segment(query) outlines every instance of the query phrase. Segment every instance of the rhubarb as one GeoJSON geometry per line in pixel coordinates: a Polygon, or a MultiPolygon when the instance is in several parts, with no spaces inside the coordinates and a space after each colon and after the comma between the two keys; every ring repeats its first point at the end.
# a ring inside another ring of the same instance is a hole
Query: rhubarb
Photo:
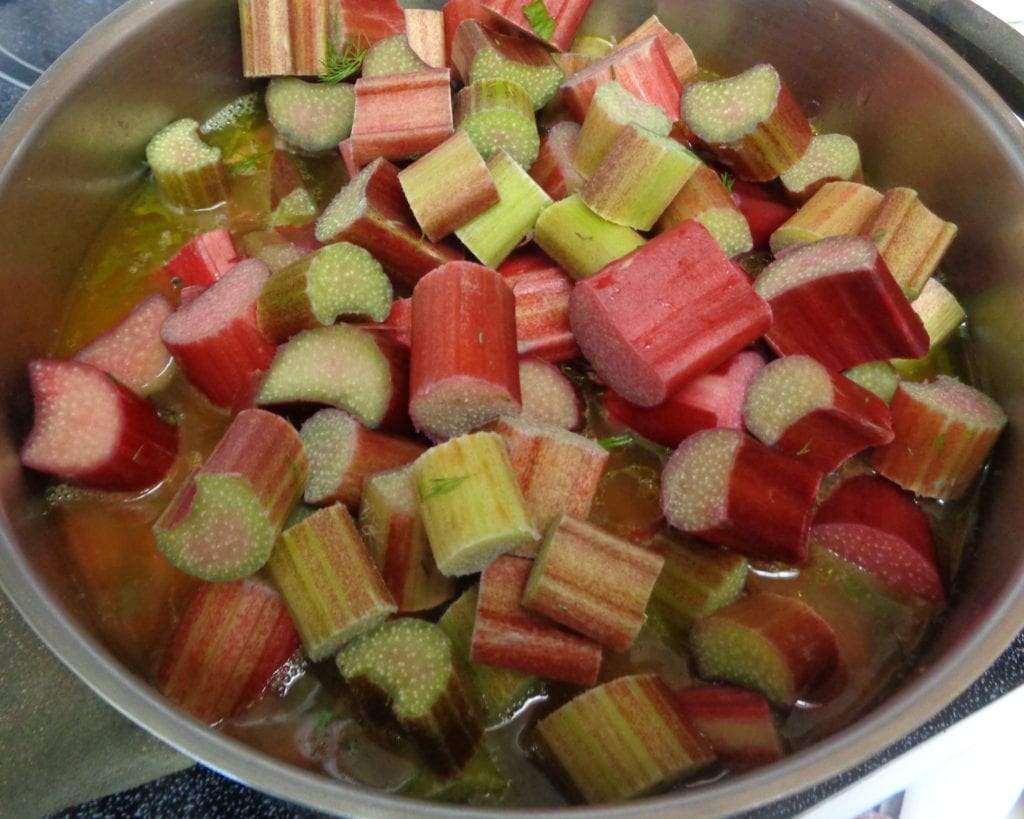
{"type": "Polygon", "coordinates": [[[817,684],[825,681],[838,663],[838,648],[835,634],[829,626],[810,606],[796,598],[766,593],[749,594],[740,600],[698,621],[691,631],[691,650],[701,677],[708,680],[720,680],[755,689],[780,707],[790,707],[817,684]]]}
{"type": "Polygon", "coordinates": [[[406,34],[396,34],[379,41],[370,46],[362,62],[361,76],[365,78],[412,73],[434,67],[445,68],[444,64],[437,66],[427,65],[411,47],[406,34]]]}
{"type": "Polygon", "coordinates": [[[900,375],[892,364],[887,361],[874,361],[852,367],[843,373],[850,380],[858,384],[882,399],[886,404],[890,403],[900,382],[900,375]]]}
{"type": "MultiPolygon", "coordinates": [[[[930,278],[924,285],[920,293],[912,302],[912,307],[921,319],[929,338],[930,346],[929,355],[937,351],[950,336],[962,325],[966,318],[966,312],[953,294],[935,278],[930,278]]],[[[912,377],[923,362],[919,359],[893,359],[892,364],[910,380],[918,380],[912,377]]]]}
{"type": "Polygon", "coordinates": [[[175,254],[165,266],[170,275],[178,280],[182,287],[194,285],[210,285],[241,259],[229,230],[223,228],[219,228],[195,236],[175,254]]]}
{"type": "Polygon", "coordinates": [[[447,57],[448,53],[445,35],[444,12],[439,9],[417,9],[404,9],[406,36],[410,48],[428,67],[443,68],[447,66],[447,57]]]}
{"type": "Polygon", "coordinates": [[[276,77],[269,82],[265,95],[265,101],[268,118],[280,135],[291,145],[303,151],[318,152],[336,149],[339,143],[351,134],[355,102],[354,87],[350,84],[341,83],[335,84],[313,83],[294,77],[276,77]]]}
{"type": "Polygon", "coordinates": [[[895,437],[891,444],[873,451],[871,464],[880,473],[904,488],[926,497],[952,499],[964,496],[979,473],[1007,420],[1005,413],[990,397],[952,377],[939,375],[932,383],[900,383],[890,406],[895,437]]]}
{"type": "Polygon", "coordinates": [[[580,130],[580,126],[576,122],[566,121],[555,124],[546,131],[541,138],[537,159],[529,169],[530,175],[545,191],[554,200],[560,200],[582,191],[586,181],[575,167],[573,159],[580,130]]]}
{"type": "Polygon", "coordinates": [[[540,721],[537,730],[542,747],[587,804],[618,802],[665,789],[677,782],[697,774],[715,759],[705,739],[679,715],[671,692],[662,680],[654,674],[639,674],[614,679],[579,695],[540,721]]]}
{"type": "Polygon", "coordinates": [[[226,200],[228,192],[228,176],[218,148],[207,145],[200,136],[197,121],[190,119],[183,119],[174,122],[159,131],[146,145],[146,159],[164,195],[171,204],[182,208],[199,209],[210,207],[226,200]]]}
{"type": "Polygon", "coordinates": [[[351,640],[373,629],[398,609],[362,540],[347,509],[340,503],[319,511],[284,530],[267,564],[267,571],[280,592],[298,630],[307,656],[315,661],[329,657],[351,640]]]}
{"type": "Polygon", "coordinates": [[[883,399],[805,355],[790,355],[771,362],[750,383],[744,406],[744,419],[748,430],[761,441],[810,464],[824,473],[833,471],[855,454],[871,447],[887,444],[894,439],[889,409],[883,399]]]}
{"type": "Polygon", "coordinates": [[[724,685],[714,686],[690,686],[675,693],[675,702],[685,720],[706,738],[719,761],[733,770],[746,770],[770,764],[781,759],[785,753],[782,739],[769,703],[763,696],[747,689],[724,685]]]}
{"type": "Polygon", "coordinates": [[[308,476],[309,465],[297,432],[287,421],[266,411],[254,409],[243,411],[237,415],[208,459],[183,484],[153,526],[157,544],[163,554],[183,571],[206,580],[229,580],[252,575],[265,564],[288,517],[300,498],[308,476]]]}
{"type": "Polygon", "coordinates": [[[470,659],[475,663],[485,664],[582,686],[590,686],[596,684],[602,660],[602,648],[597,642],[562,628],[550,620],[527,610],[520,602],[534,561],[504,555],[492,562],[481,575],[476,616],[472,634],[470,659]]]}
{"type": "Polygon", "coordinates": [[[519,0],[481,0],[483,6],[500,21],[509,25],[521,32],[548,43],[561,51],[568,49],[590,5],[591,0],[536,0],[530,3],[524,3],[519,0]]]}
{"type": "Polygon", "coordinates": [[[436,440],[450,438],[478,428],[503,414],[517,414],[521,408],[515,335],[515,307],[512,292],[499,273],[468,261],[442,265],[420,280],[413,293],[413,307],[409,411],[416,428],[436,440]]]}
{"type": "Polygon", "coordinates": [[[708,230],[727,256],[734,257],[751,250],[754,244],[749,223],[720,176],[716,171],[701,163],[664,210],[658,220],[656,229],[660,231],[668,230],[689,219],[697,220],[708,230]]]}
{"type": "Polygon", "coordinates": [[[921,320],[912,308],[872,243],[860,237],[836,236],[792,250],[766,268],[754,283],[755,291],[771,305],[773,323],[765,338],[780,355],[807,354],[832,370],[841,370],[871,361],[896,357],[918,358],[928,352],[928,337],[921,320]]]}
{"type": "Polygon", "coordinates": [[[447,0],[442,7],[444,22],[446,49],[449,56],[448,63],[453,72],[454,76],[465,84],[469,79],[463,76],[452,60],[454,41],[457,33],[463,22],[473,20],[483,24],[491,25],[493,21],[491,14],[484,9],[480,0],[447,0]]]}
{"type": "MultiPolygon", "coordinates": [[[[257,259],[265,264],[271,273],[277,272],[310,254],[315,248],[289,241],[275,229],[248,232],[240,241],[240,249],[243,256],[257,259]]],[[[204,285],[192,285],[182,289],[181,307],[186,305],[185,292],[196,288],[203,289],[204,285]]]]}
{"type": "Polygon", "coordinates": [[[780,174],[780,181],[791,198],[798,202],[805,202],[827,182],[842,181],[860,183],[863,179],[859,149],[854,139],[842,134],[820,134],[813,137],[807,149],[799,160],[780,174]]]}
{"type": "Polygon", "coordinates": [[[681,35],[669,31],[656,16],[652,15],[629,34],[612,47],[612,51],[619,51],[645,39],[652,35],[658,38],[681,85],[684,86],[697,78],[698,68],[696,60],[690,48],[681,35]]]}
{"type": "Polygon", "coordinates": [[[824,185],[806,202],[771,234],[770,245],[772,251],[777,257],[792,246],[809,244],[830,236],[857,235],[876,212],[882,201],[882,195],[871,187],[855,182],[829,182],[824,185]]]}
{"type": "Polygon", "coordinates": [[[492,432],[480,432],[455,438],[426,450],[413,464],[411,476],[431,548],[440,571],[447,576],[459,576],[479,572],[497,557],[522,545],[537,541],[539,536],[530,519],[502,438],[492,432]]]}
{"type": "Polygon", "coordinates": [[[655,406],[688,381],[716,367],[765,332],[772,322],[768,305],[754,292],[745,274],[728,259],[705,228],[692,220],[661,234],[630,255],[603,268],[600,273],[576,284],[570,300],[570,319],[578,344],[596,372],[621,396],[641,406],[655,406]]]}
{"type": "Polygon", "coordinates": [[[213,723],[238,714],[258,698],[267,687],[276,671],[285,664],[299,646],[299,638],[289,614],[277,592],[262,583],[250,580],[239,580],[229,583],[203,583],[193,596],[175,631],[157,674],[157,685],[164,695],[202,722],[213,723]]]}
{"type": "Polygon", "coordinates": [[[751,236],[753,247],[758,250],[768,248],[770,237],[780,226],[793,216],[795,208],[783,201],[764,186],[735,178],[727,174],[723,180],[735,203],[747,221],[751,236]]]}
{"type": "Polygon", "coordinates": [[[21,461],[27,467],[90,487],[105,490],[134,492],[161,482],[174,463],[178,448],[178,430],[161,420],[154,406],[101,370],[87,363],[38,359],[29,363],[29,377],[34,405],[33,427],[20,452],[21,461]]]}
{"type": "Polygon", "coordinates": [[[525,251],[509,257],[498,269],[512,289],[515,300],[517,351],[520,357],[532,356],[557,363],[577,357],[580,353],[568,320],[569,299],[573,283],[570,277],[544,254],[538,251],[525,251]]]}
{"type": "Polygon", "coordinates": [[[502,79],[482,79],[474,82],[459,91],[454,98],[454,118],[456,130],[465,131],[483,157],[488,160],[499,150],[503,150],[522,168],[529,169],[537,158],[540,146],[540,137],[529,97],[519,83],[502,79]]]}
{"type": "Polygon", "coordinates": [[[534,358],[522,358],[520,362],[519,371],[522,405],[521,418],[550,424],[568,430],[576,430],[582,426],[583,420],[580,397],[572,383],[559,368],[546,360],[534,358]]]}
{"type": "Polygon", "coordinates": [[[751,558],[797,563],[806,559],[808,530],[822,474],[808,464],[770,448],[736,430],[704,430],[684,440],[669,459],[662,474],[662,506],[666,520],[676,528],[706,540],[726,545],[751,558]]]}
{"type": "MultiPolygon", "coordinates": [[[[318,74],[320,69],[319,60],[306,71],[296,71],[297,66],[292,53],[290,10],[288,0],[241,0],[238,7],[240,19],[243,73],[247,77],[303,74],[318,74]]],[[[327,40],[325,4],[322,24],[314,27],[321,29],[320,40],[325,44],[327,40]]]]}

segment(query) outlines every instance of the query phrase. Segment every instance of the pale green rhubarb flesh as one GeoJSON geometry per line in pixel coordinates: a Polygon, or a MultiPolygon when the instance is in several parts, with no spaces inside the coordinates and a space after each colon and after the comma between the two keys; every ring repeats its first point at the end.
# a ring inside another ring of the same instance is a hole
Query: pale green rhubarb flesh
{"type": "Polygon", "coordinates": [[[837,181],[862,182],[863,178],[859,149],[854,139],[842,134],[816,134],[802,157],[780,175],[780,180],[790,197],[797,202],[804,202],[827,182],[837,181]]]}
{"type": "Polygon", "coordinates": [[[577,430],[582,426],[583,420],[580,396],[569,378],[554,364],[539,358],[522,358],[520,362],[520,383],[523,408],[520,417],[543,423],[548,423],[567,430],[577,430]]]}
{"type": "Polygon", "coordinates": [[[438,624],[417,619],[402,618],[385,623],[349,643],[336,657],[338,669],[371,720],[393,718],[419,749],[426,764],[439,776],[455,776],[476,754],[482,739],[482,718],[472,686],[455,657],[450,640],[438,624]]]}
{"type": "Polygon", "coordinates": [[[752,234],[747,220],[733,199],[720,174],[705,164],[700,164],[658,218],[656,230],[660,232],[670,229],[687,220],[693,219],[703,224],[727,256],[734,257],[751,250],[753,246],[752,234]]]}
{"type": "Polygon", "coordinates": [[[329,84],[307,82],[296,77],[276,77],[269,82],[264,98],[268,117],[276,130],[290,145],[307,152],[320,152],[337,149],[338,144],[351,134],[355,97],[353,85],[347,83],[329,84]]]}
{"type": "Polygon", "coordinates": [[[285,522],[298,502],[308,477],[309,465],[298,434],[287,421],[266,411],[255,409],[239,413],[207,461],[189,477],[155,523],[153,529],[159,550],[182,571],[207,580],[227,580],[250,576],[266,563],[285,522]]]}
{"type": "Polygon", "coordinates": [[[405,34],[397,34],[374,43],[368,50],[361,65],[361,77],[371,77],[410,73],[434,67],[426,64],[412,48],[405,34]]]}
{"type": "Polygon", "coordinates": [[[198,123],[191,119],[180,119],[166,126],[151,139],[146,148],[146,159],[163,194],[171,204],[182,208],[199,209],[210,207],[227,199],[229,181],[227,171],[223,162],[220,149],[206,144],[200,136],[198,123]]]}
{"type": "Polygon", "coordinates": [[[922,359],[893,359],[891,363],[907,380],[921,380],[914,377],[919,370],[927,366],[929,357],[940,348],[947,339],[962,325],[966,318],[966,311],[953,294],[935,278],[930,277],[912,303],[912,307],[921,319],[929,338],[930,345],[929,354],[922,359]]]}
{"type": "Polygon", "coordinates": [[[653,673],[618,678],[584,692],[539,722],[537,727],[538,737],[545,754],[562,770],[573,787],[588,804],[614,803],[656,792],[698,773],[714,760],[714,755],[701,735],[687,724],[677,711],[668,687],[653,673]]]}
{"type": "Polygon", "coordinates": [[[529,169],[537,158],[540,148],[540,137],[531,101],[526,91],[518,83],[503,79],[480,79],[461,89],[454,98],[454,118],[457,131],[464,131],[485,159],[489,159],[499,150],[503,150],[522,168],[529,169]]]}
{"type": "Polygon", "coordinates": [[[315,513],[284,531],[267,564],[268,573],[280,591],[297,627],[307,656],[314,661],[333,655],[348,641],[372,629],[397,610],[396,604],[384,583],[346,508],[339,503],[315,513]]]}
{"type": "Polygon", "coordinates": [[[890,403],[901,380],[900,374],[892,363],[882,360],[865,363],[845,370],[843,374],[850,380],[858,384],[882,399],[886,404],[890,403]]]}

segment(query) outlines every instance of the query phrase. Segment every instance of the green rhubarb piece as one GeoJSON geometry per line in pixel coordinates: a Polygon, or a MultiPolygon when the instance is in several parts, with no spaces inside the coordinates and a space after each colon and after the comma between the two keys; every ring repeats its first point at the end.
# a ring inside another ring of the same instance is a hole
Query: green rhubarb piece
{"type": "Polygon", "coordinates": [[[454,778],[439,777],[431,771],[424,770],[402,791],[403,795],[444,803],[482,807],[496,807],[503,804],[511,789],[511,780],[498,768],[487,744],[482,744],[475,755],[454,778]]]}
{"type": "Polygon", "coordinates": [[[439,625],[419,619],[401,618],[387,622],[347,644],[335,658],[339,670],[371,718],[383,712],[392,715],[422,753],[424,761],[440,776],[452,776],[467,765],[479,748],[482,736],[481,715],[471,686],[454,655],[450,641],[439,625]]]}
{"type": "Polygon", "coordinates": [[[847,369],[843,372],[844,376],[876,395],[884,401],[890,403],[900,382],[900,375],[892,363],[885,361],[873,361],[847,369]]]}
{"type": "Polygon", "coordinates": [[[500,148],[486,164],[499,194],[499,201],[455,231],[456,236],[482,264],[494,268],[501,264],[518,245],[532,232],[540,213],[553,202],[544,191],[514,159],[500,148]]]}
{"type": "Polygon", "coordinates": [[[618,802],[659,791],[696,774],[712,762],[714,757],[705,740],[684,722],[674,706],[671,691],[654,673],[620,677],[585,691],[537,723],[537,734],[545,754],[554,761],[588,804],[618,802]]]}
{"type": "MultiPolygon", "coordinates": [[[[911,306],[920,317],[929,336],[930,348],[929,355],[938,349],[962,324],[966,318],[966,312],[952,293],[934,278],[929,278],[911,306]]],[[[894,359],[892,363],[900,374],[908,378],[913,378],[915,372],[926,363],[919,359],[894,359]]]]}
{"type": "Polygon", "coordinates": [[[269,340],[284,341],[302,330],[332,324],[341,317],[377,322],[383,321],[390,312],[393,292],[390,280],[370,253],[361,247],[345,242],[338,242],[323,247],[272,275],[263,286],[257,304],[257,317],[260,329],[269,340]]]}
{"type": "Polygon", "coordinates": [[[372,629],[398,609],[362,540],[346,507],[339,503],[313,514],[283,532],[267,564],[267,569],[290,611],[308,657],[316,662],[334,654],[348,641],[372,629]]]}
{"type": "Polygon", "coordinates": [[[470,661],[471,642],[479,593],[478,585],[474,585],[448,606],[438,623],[451,640],[454,653],[466,666],[478,692],[484,709],[485,725],[489,727],[505,722],[533,695],[543,686],[542,678],[510,669],[470,661]]]}
{"type": "Polygon", "coordinates": [[[170,124],[159,131],[148,143],[146,149],[146,159],[164,195],[171,204],[181,207],[193,209],[206,208],[224,201],[228,194],[228,174],[223,162],[220,149],[206,144],[200,136],[198,123],[192,119],[181,119],[170,124]]]}
{"type": "Polygon", "coordinates": [[[467,133],[482,156],[488,160],[499,150],[505,150],[521,167],[529,169],[536,160],[539,152],[540,140],[536,119],[530,97],[522,86],[514,81],[502,79],[485,79],[475,81],[458,92],[453,100],[455,128],[467,133]]]}
{"type": "Polygon", "coordinates": [[[406,34],[397,34],[378,41],[371,46],[363,59],[361,74],[364,78],[384,75],[401,74],[424,70],[429,67],[410,46],[406,34]]]}
{"type": "Polygon", "coordinates": [[[793,165],[781,173],[779,178],[788,193],[802,201],[809,197],[826,182],[839,180],[859,182],[861,178],[861,160],[857,143],[851,138],[842,134],[821,134],[813,137],[809,146],[800,159],[793,165]]]}
{"type": "Polygon", "coordinates": [[[310,82],[294,77],[276,77],[269,82],[265,97],[265,103],[269,119],[277,131],[289,144],[304,151],[317,152],[337,149],[339,143],[351,134],[355,101],[354,85],[344,83],[332,84],[310,82]]]}
{"type": "Polygon", "coordinates": [[[610,81],[602,84],[598,87],[589,106],[576,142],[573,159],[576,169],[585,176],[589,177],[594,173],[623,129],[629,125],[636,125],[667,138],[673,125],[661,107],[644,101],[628,91],[618,82],[610,81]]]}
{"type": "Polygon", "coordinates": [[[468,80],[469,85],[482,80],[505,80],[519,85],[527,92],[533,110],[540,110],[553,98],[564,77],[562,71],[551,61],[546,64],[530,64],[505,57],[497,48],[486,48],[479,51],[473,61],[468,80]]]}
{"type": "Polygon", "coordinates": [[[590,177],[581,195],[587,206],[598,215],[611,222],[640,230],[650,230],[687,181],[702,164],[699,158],[675,140],[635,125],[627,125],[621,131],[597,168],[590,177]]]}
{"type": "Polygon", "coordinates": [[[857,235],[878,209],[882,201],[882,194],[870,187],[856,182],[827,182],[787,220],[774,231],[770,238],[770,247],[773,254],[778,257],[782,251],[797,245],[808,244],[830,236],[843,235],[857,235]]]}
{"type": "Polygon", "coordinates": [[[318,214],[318,209],[314,198],[305,187],[297,187],[282,198],[272,213],[270,223],[272,227],[305,225],[315,220],[318,214]]]}
{"type": "Polygon", "coordinates": [[[536,222],[534,239],[538,246],[576,280],[591,277],[609,263],[625,256],[644,244],[644,238],[630,228],[615,224],[597,215],[587,206],[579,195],[573,194],[552,204],[543,211],[536,222]]]}
{"type": "Polygon", "coordinates": [[[440,571],[447,576],[459,576],[479,572],[499,556],[523,544],[538,540],[539,535],[532,525],[502,438],[493,432],[479,432],[458,437],[430,448],[413,463],[412,476],[425,526],[434,556],[440,571]]]}
{"type": "Polygon", "coordinates": [[[298,402],[320,403],[346,410],[370,427],[376,427],[384,416],[391,399],[391,365],[371,334],[343,324],[337,324],[301,332],[279,348],[255,399],[258,406],[298,402]]]}

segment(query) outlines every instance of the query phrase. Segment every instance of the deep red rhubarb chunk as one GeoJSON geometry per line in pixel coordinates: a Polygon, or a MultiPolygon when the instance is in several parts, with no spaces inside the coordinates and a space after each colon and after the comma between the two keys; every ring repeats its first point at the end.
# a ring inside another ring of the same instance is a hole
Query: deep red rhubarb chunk
{"type": "Polygon", "coordinates": [[[868,239],[836,235],[793,250],[767,267],[754,283],[754,288],[770,305],[774,322],[765,337],[780,355],[803,353],[816,359],[830,369],[841,370],[874,360],[894,358],[918,358],[928,354],[929,340],[925,327],[889,271],[874,245],[868,239]]]}
{"type": "Polygon", "coordinates": [[[689,381],[655,407],[641,407],[628,401],[610,389],[604,395],[604,408],[610,419],[661,445],[674,448],[685,438],[701,430],[715,428],[743,429],[743,404],[749,384],[765,365],[764,357],[758,352],[744,349],[710,372],[689,381]]]}
{"type": "Polygon", "coordinates": [[[43,359],[30,362],[29,376],[35,409],[34,425],[21,451],[21,461],[27,467],[98,489],[137,492],[162,480],[174,461],[178,446],[177,429],[161,421],[153,405],[91,364],[43,359]]]}
{"type": "Polygon", "coordinates": [[[662,506],[666,519],[672,526],[707,540],[726,545],[751,558],[799,562],[806,559],[808,530],[822,474],[811,466],[770,448],[735,430],[704,430],[684,440],[666,464],[662,476],[662,506]]]}
{"type": "Polygon", "coordinates": [[[512,289],[515,300],[517,350],[520,356],[532,356],[555,362],[569,360],[580,354],[569,323],[569,300],[573,282],[566,272],[540,251],[523,251],[515,254],[505,261],[498,269],[512,289]]]}
{"type": "Polygon", "coordinates": [[[212,284],[241,259],[229,231],[223,227],[200,234],[193,238],[176,253],[165,265],[166,269],[173,277],[177,277],[183,286],[212,284]]]}
{"type": "Polygon", "coordinates": [[[177,360],[189,381],[219,407],[236,411],[250,404],[262,373],[271,365],[276,349],[259,331],[256,318],[256,304],[260,291],[271,272],[263,262],[253,259],[238,263],[197,298],[179,309],[163,323],[161,339],[177,360]]]}
{"type": "Polygon", "coordinates": [[[707,739],[718,759],[728,766],[739,769],[747,769],[772,763],[782,758],[784,749],[769,702],[760,694],[743,688],[725,685],[712,686],[691,686],[676,692],[676,704],[685,719],[707,739]]]}
{"type": "Polygon", "coordinates": [[[713,369],[763,334],[771,324],[771,312],[762,298],[755,293],[746,275],[727,258],[703,225],[690,221],[656,237],[632,253],[604,267],[600,273],[576,284],[570,300],[570,320],[577,342],[596,372],[622,397],[641,406],[657,406],[688,381],[713,369]]]}
{"type": "Polygon", "coordinates": [[[267,585],[249,580],[238,580],[230,583],[207,583],[200,586],[188,606],[165,654],[157,676],[158,685],[163,694],[201,721],[211,723],[233,716],[257,699],[267,686],[274,672],[284,664],[299,646],[299,638],[293,623],[279,595],[267,585]]]}
{"type": "Polygon", "coordinates": [[[911,495],[883,478],[872,475],[858,475],[843,482],[827,498],[815,515],[810,536],[827,549],[873,574],[885,585],[901,593],[939,604],[944,600],[944,592],[935,560],[934,546],[927,517],[911,495]]]}
{"type": "Polygon", "coordinates": [[[732,181],[731,194],[733,199],[746,219],[750,230],[754,249],[768,248],[770,236],[795,213],[795,208],[774,195],[764,186],[742,180],[736,179],[732,181]]]}
{"type": "Polygon", "coordinates": [[[495,560],[481,575],[478,607],[472,637],[470,658],[473,662],[502,667],[585,686],[593,685],[597,680],[602,658],[602,648],[597,642],[566,630],[546,618],[528,611],[520,603],[534,561],[504,555],[495,560]]]}

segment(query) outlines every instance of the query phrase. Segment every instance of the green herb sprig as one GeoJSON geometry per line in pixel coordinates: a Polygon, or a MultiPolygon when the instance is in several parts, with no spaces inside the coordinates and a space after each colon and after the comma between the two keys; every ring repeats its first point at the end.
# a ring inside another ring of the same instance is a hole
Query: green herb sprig
{"type": "Polygon", "coordinates": [[[550,40],[554,33],[555,21],[551,16],[543,0],[536,0],[525,5],[522,10],[534,33],[543,40],[550,40]]]}

